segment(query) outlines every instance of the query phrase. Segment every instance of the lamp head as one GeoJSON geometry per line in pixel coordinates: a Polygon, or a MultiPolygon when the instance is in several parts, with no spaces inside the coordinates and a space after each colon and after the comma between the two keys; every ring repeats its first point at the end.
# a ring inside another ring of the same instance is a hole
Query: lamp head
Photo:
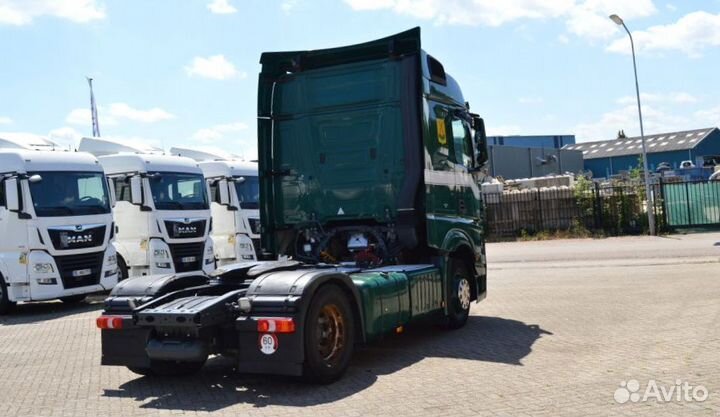
{"type": "Polygon", "coordinates": [[[609,16],[609,17],[612,21],[618,25],[622,25],[624,24],[623,19],[618,16],[619,15],[613,14],[609,16]]]}

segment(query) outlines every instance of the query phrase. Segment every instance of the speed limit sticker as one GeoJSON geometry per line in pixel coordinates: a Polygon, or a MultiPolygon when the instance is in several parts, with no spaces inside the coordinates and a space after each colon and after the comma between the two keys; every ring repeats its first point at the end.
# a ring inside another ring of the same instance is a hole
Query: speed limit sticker
{"type": "Polygon", "coordinates": [[[278,348],[278,341],[277,337],[273,334],[261,334],[259,337],[259,348],[262,353],[268,355],[274,354],[278,348]]]}

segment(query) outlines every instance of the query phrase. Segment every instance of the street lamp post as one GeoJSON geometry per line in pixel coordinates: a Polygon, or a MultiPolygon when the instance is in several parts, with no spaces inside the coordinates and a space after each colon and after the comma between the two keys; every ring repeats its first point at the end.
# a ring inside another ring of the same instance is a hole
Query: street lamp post
{"type": "Polygon", "coordinates": [[[638,79],[634,43],[631,32],[629,30],[622,19],[618,15],[614,14],[609,16],[611,20],[625,29],[630,39],[633,63],[637,100],[642,148],[644,178],[646,194],[649,230],[650,235],[655,235],[656,233],[654,209],[654,200],[650,186],[649,169],[643,123],[638,79]]]}

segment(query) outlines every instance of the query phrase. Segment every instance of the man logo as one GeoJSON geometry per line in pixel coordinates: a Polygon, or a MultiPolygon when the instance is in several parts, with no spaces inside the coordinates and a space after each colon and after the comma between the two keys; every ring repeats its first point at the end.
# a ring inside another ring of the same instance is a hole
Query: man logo
{"type": "Polygon", "coordinates": [[[75,228],[75,230],[79,232],[82,231],[83,231],[84,227],[81,225],[76,225],[75,228]]]}
{"type": "Polygon", "coordinates": [[[189,218],[185,218],[184,221],[185,224],[189,224],[190,223],[190,219],[189,218]]]}

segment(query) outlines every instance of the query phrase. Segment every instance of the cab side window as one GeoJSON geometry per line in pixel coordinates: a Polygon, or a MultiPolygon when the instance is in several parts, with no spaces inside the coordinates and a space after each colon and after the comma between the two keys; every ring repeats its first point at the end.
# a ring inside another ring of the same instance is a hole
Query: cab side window
{"type": "Polygon", "coordinates": [[[219,184],[219,180],[214,180],[216,181],[210,181],[210,199],[211,201],[219,204],[220,202],[219,184]]]}
{"type": "Polygon", "coordinates": [[[470,131],[466,123],[459,119],[453,119],[451,124],[453,147],[452,153],[454,162],[468,168],[472,167],[473,154],[470,131]]]}
{"type": "Polygon", "coordinates": [[[131,190],[129,182],[124,181],[124,179],[120,177],[111,178],[115,189],[116,201],[121,201],[132,202],[131,190]]]}

